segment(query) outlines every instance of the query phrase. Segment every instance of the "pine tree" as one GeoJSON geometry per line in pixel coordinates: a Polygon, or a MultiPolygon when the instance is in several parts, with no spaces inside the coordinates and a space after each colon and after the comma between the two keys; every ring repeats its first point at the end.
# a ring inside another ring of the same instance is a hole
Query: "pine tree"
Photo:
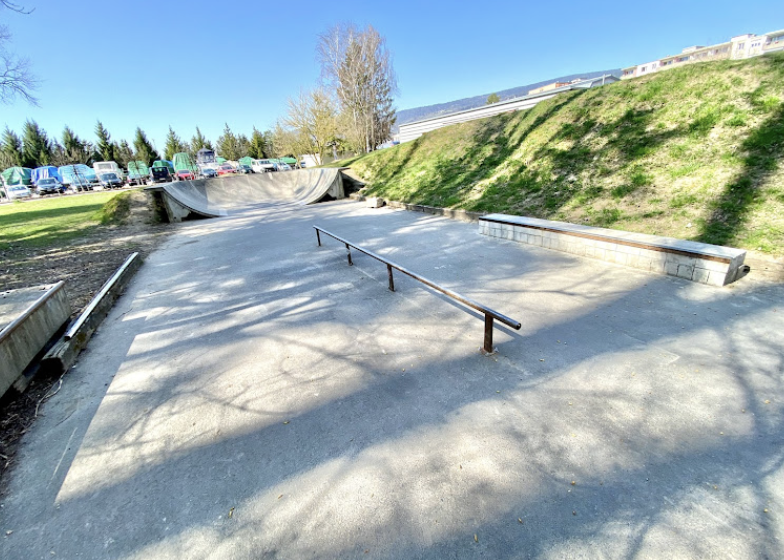
{"type": "Polygon", "coordinates": [[[196,129],[196,135],[193,136],[190,143],[191,149],[194,155],[200,150],[205,148],[212,149],[207,147],[209,143],[203,135],[198,126],[196,129]]]}
{"type": "Polygon", "coordinates": [[[29,120],[24,123],[22,138],[22,149],[21,166],[26,167],[33,168],[51,163],[52,149],[51,143],[47,136],[46,132],[33,120],[29,120]]]}
{"type": "Polygon", "coordinates": [[[137,127],[134,142],[134,147],[136,155],[136,159],[143,162],[149,166],[156,160],[160,159],[158,153],[153,147],[143,131],[137,127]]]}
{"type": "Polygon", "coordinates": [[[85,163],[89,160],[92,149],[92,145],[88,141],[83,141],[66,125],[62,135],[62,140],[63,156],[67,164],[85,163]]]}
{"type": "Polygon", "coordinates": [[[260,159],[268,157],[267,153],[268,151],[265,140],[264,135],[254,127],[250,141],[248,155],[256,159],[260,159]]]}
{"type": "Polygon", "coordinates": [[[0,167],[5,168],[19,166],[22,160],[22,142],[18,135],[6,126],[0,143],[0,167]]]}
{"type": "Polygon", "coordinates": [[[134,160],[134,155],[132,150],[129,144],[126,140],[121,140],[117,148],[117,152],[116,154],[118,159],[116,161],[120,166],[127,167],[128,163],[134,160]]]}
{"type": "Polygon", "coordinates": [[[236,161],[239,157],[240,148],[237,136],[232,132],[228,124],[226,122],[223,135],[220,136],[217,143],[218,152],[220,156],[232,161],[236,161]]]}
{"type": "Polygon", "coordinates": [[[102,121],[98,121],[95,129],[95,133],[98,139],[96,146],[96,150],[98,154],[102,159],[102,161],[115,161],[116,157],[115,150],[115,145],[111,140],[111,135],[101,122],[102,121]]]}
{"type": "Polygon", "coordinates": [[[164,155],[167,160],[172,160],[175,154],[186,151],[187,147],[173,130],[171,126],[169,126],[169,130],[167,135],[164,155]]]}

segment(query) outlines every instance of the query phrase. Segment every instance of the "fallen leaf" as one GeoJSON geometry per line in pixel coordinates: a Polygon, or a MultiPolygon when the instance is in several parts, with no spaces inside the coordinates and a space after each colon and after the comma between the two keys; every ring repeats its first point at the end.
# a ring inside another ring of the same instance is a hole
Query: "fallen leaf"
{"type": "Polygon", "coordinates": [[[523,524],[523,520],[520,518],[518,518],[518,522],[521,524],[523,524]]]}
{"type": "Polygon", "coordinates": [[[283,494],[279,495],[277,499],[281,499],[283,496],[283,494]]]}
{"type": "Polygon", "coordinates": [[[233,517],[233,513],[235,509],[234,507],[231,507],[228,513],[228,518],[232,519],[231,518],[233,517]]]}
{"type": "Polygon", "coordinates": [[[290,421],[286,420],[288,421],[284,421],[283,424],[285,425],[290,423],[290,421]]]}
{"type": "MultiPolygon", "coordinates": [[[[478,542],[478,535],[476,534],[475,533],[474,538],[475,542],[478,542]]],[[[768,511],[766,510],[765,510],[766,512],[768,511]]]]}

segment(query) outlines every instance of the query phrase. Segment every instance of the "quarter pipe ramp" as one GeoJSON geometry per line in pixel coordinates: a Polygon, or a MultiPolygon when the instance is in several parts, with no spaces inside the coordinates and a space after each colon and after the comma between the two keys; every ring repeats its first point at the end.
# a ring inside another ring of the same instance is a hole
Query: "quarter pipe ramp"
{"type": "Polygon", "coordinates": [[[337,199],[345,197],[340,169],[308,169],[286,172],[254,174],[176,182],[153,186],[148,189],[160,192],[169,217],[171,221],[180,221],[185,218],[194,216],[213,217],[225,216],[230,211],[261,204],[310,204],[318,202],[327,197],[337,199]]]}

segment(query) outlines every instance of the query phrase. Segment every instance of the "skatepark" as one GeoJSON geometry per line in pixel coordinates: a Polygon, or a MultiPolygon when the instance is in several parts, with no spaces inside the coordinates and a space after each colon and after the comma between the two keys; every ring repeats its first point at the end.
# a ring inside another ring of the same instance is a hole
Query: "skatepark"
{"type": "Polygon", "coordinates": [[[164,186],[173,217],[216,216],[171,225],[177,232],[144,263],[28,436],[2,504],[2,558],[551,558],[778,557],[784,536],[781,434],[783,426],[784,288],[749,275],[726,287],[711,286],[481,234],[477,224],[343,199],[339,174],[311,172],[306,178],[292,174],[284,186],[268,177],[238,177],[164,186]],[[400,273],[389,291],[386,266],[356,250],[348,267],[345,245],[327,236],[316,242],[316,225],[521,322],[521,330],[496,326],[493,355],[481,354],[484,316],[400,273]]]}

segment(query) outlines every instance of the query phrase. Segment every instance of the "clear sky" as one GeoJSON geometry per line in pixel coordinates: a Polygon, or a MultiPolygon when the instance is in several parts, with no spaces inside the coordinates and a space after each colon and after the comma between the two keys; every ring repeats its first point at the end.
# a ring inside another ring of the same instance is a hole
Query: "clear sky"
{"type": "Polygon", "coordinates": [[[0,10],[0,19],[13,33],[11,49],[31,60],[34,71],[43,80],[37,92],[41,107],[32,107],[21,101],[0,106],[0,123],[20,132],[25,119],[34,119],[52,136],[59,136],[67,123],[82,137],[94,141],[94,125],[99,118],[115,139],[131,139],[136,126],[141,126],[161,149],[169,125],[187,141],[198,126],[213,141],[227,122],[235,132],[250,133],[253,126],[266,130],[285,112],[287,98],[313,86],[320,75],[315,56],[316,36],[339,22],[374,25],[385,38],[392,53],[399,84],[397,107],[403,109],[487,93],[568,74],[628,66],[676,53],[689,45],[718,43],[743,33],[761,33],[784,28],[784,0],[664,0],[480,1],[474,2],[389,0],[382,2],[365,0],[307,1],[275,4],[250,0],[14,0],[35,11],[27,16],[0,10]]]}

